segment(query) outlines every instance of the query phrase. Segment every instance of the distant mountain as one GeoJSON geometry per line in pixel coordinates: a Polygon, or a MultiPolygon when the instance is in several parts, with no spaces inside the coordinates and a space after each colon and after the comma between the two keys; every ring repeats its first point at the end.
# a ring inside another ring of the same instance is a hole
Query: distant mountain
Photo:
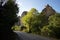
{"type": "Polygon", "coordinates": [[[49,16],[55,14],[56,12],[48,3],[45,8],[42,10],[42,14],[46,16],[49,16]]]}

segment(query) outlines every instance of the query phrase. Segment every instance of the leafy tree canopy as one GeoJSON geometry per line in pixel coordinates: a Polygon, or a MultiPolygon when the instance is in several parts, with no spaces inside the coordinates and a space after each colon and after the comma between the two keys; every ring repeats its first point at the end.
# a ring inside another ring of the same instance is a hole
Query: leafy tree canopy
{"type": "Polygon", "coordinates": [[[12,29],[10,28],[15,24],[13,23],[17,22],[17,18],[18,8],[16,3],[12,0],[8,0],[8,1],[5,5],[0,7],[1,12],[0,13],[0,25],[1,29],[6,29],[4,28],[8,29],[12,29]],[[2,9],[2,10],[1,11],[1,9],[2,9]]]}

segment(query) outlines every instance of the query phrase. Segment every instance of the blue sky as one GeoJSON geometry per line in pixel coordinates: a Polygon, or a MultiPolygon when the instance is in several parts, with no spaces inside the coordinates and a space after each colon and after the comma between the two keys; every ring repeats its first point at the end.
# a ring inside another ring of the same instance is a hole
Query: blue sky
{"type": "Polygon", "coordinates": [[[17,15],[22,15],[20,14],[24,11],[28,11],[32,8],[36,8],[39,12],[41,12],[47,4],[48,4],[54,8],[52,9],[54,9],[58,12],[60,12],[60,0],[17,0],[17,2],[19,9],[19,14],[17,15]]]}

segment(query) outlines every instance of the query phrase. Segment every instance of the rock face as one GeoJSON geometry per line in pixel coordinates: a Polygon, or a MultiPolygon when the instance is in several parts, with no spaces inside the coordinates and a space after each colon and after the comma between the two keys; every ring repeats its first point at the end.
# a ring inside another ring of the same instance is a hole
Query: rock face
{"type": "Polygon", "coordinates": [[[27,11],[24,11],[21,16],[22,17],[26,15],[27,13],[27,11]]]}
{"type": "Polygon", "coordinates": [[[49,5],[47,3],[47,6],[42,10],[42,14],[46,16],[48,16],[52,15],[56,13],[54,9],[49,5]]]}

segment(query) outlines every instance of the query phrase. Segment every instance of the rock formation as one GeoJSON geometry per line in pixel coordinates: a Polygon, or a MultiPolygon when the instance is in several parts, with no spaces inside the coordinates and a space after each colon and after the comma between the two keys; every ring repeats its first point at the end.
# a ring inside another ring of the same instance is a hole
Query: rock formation
{"type": "Polygon", "coordinates": [[[24,11],[21,16],[22,17],[26,15],[27,13],[27,11],[24,11]]]}
{"type": "Polygon", "coordinates": [[[55,14],[56,12],[48,3],[45,8],[42,10],[42,14],[46,16],[49,16],[55,14]]]}

